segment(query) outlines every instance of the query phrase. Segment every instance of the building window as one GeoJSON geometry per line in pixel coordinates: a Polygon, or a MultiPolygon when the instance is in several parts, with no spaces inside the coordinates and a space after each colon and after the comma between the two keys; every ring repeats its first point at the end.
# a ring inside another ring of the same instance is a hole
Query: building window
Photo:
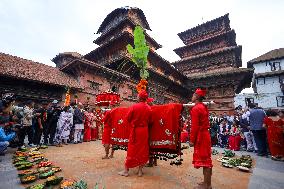
{"type": "Polygon", "coordinates": [[[251,104],[254,104],[254,98],[245,98],[246,107],[247,106],[251,104]]]}
{"type": "Polygon", "coordinates": [[[88,80],[89,85],[90,89],[91,89],[97,92],[99,91],[99,86],[102,85],[93,81],[90,81],[88,80]]]}
{"type": "Polygon", "coordinates": [[[284,107],[284,96],[278,96],[277,98],[276,96],[277,103],[277,107],[284,107]]]}
{"type": "Polygon", "coordinates": [[[277,71],[281,70],[280,63],[281,62],[272,62],[271,64],[270,62],[271,70],[272,71],[277,71]]]}
{"type": "Polygon", "coordinates": [[[130,90],[132,90],[132,96],[131,97],[135,99],[136,98],[137,98],[138,93],[136,88],[134,87],[130,90]]]}
{"type": "Polygon", "coordinates": [[[283,85],[284,83],[284,76],[282,74],[279,78],[279,83],[283,85]]]}
{"type": "Polygon", "coordinates": [[[265,83],[265,78],[264,77],[262,78],[257,78],[257,84],[260,85],[264,85],[265,83]]]}

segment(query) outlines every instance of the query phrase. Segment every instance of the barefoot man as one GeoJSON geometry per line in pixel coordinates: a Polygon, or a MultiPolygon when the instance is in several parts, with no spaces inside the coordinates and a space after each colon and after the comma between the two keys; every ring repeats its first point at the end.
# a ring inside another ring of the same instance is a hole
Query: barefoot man
{"type": "Polygon", "coordinates": [[[148,139],[149,137],[148,128],[151,118],[151,110],[150,106],[146,102],[147,98],[148,100],[148,96],[147,91],[143,90],[139,92],[138,97],[139,102],[130,107],[128,112],[127,119],[130,125],[130,133],[128,146],[127,155],[125,163],[125,167],[124,171],[119,172],[119,175],[124,176],[129,176],[129,168],[139,167],[138,172],[138,177],[143,175],[142,169],[144,165],[148,162],[149,158],[149,143],[148,139]]]}
{"type": "Polygon", "coordinates": [[[105,112],[105,115],[103,121],[104,125],[102,139],[102,144],[103,144],[105,149],[105,153],[106,153],[104,157],[102,157],[102,159],[106,159],[113,158],[114,152],[113,146],[111,144],[111,120],[112,116],[111,115],[113,111],[114,110],[110,110],[110,111],[105,112]],[[111,147],[111,154],[109,157],[109,151],[111,147]]]}
{"type": "Polygon", "coordinates": [[[197,89],[192,97],[192,102],[196,104],[192,107],[190,112],[191,116],[191,120],[190,141],[190,145],[194,147],[193,159],[193,163],[194,167],[198,169],[198,168],[202,167],[203,169],[204,181],[196,188],[203,189],[212,189],[211,185],[212,167],[213,167],[211,157],[211,140],[209,130],[210,126],[209,121],[209,114],[207,106],[202,102],[205,99],[206,91],[201,89],[197,89]]]}

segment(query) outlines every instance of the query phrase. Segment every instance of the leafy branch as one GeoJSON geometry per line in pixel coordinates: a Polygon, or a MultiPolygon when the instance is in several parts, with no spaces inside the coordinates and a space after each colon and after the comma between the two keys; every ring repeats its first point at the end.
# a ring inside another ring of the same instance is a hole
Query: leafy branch
{"type": "Polygon", "coordinates": [[[136,26],[134,32],[134,48],[129,44],[127,45],[127,49],[130,54],[132,58],[133,63],[140,69],[140,75],[141,79],[146,79],[149,77],[149,73],[147,70],[148,66],[147,59],[149,51],[149,46],[147,46],[145,38],[144,32],[141,26],[136,26]]]}

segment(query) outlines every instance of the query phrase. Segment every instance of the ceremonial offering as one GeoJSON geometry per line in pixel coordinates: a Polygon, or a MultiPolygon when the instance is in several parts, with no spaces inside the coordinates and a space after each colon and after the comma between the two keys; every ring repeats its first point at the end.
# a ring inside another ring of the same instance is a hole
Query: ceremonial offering
{"type": "Polygon", "coordinates": [[[59,172],[63,170],[59,167],[53,167],[50,169],[56,173],[57,172],[59,172]]]}
{"type": "Polygon", "coordinates": [[[51,170],[51,167],[42,167],[38,169],[39,174],[40,173],[43,173],[48,171],[51,170]]]}
{"type": "Polygon", "coordinates": [[[245,172],[249,172],[251,170],[249,168],[242,166],[237,166],[237,168],[241,171],[245,172]]]}
{"type": "Polygon", "coordinates": [[[36,184],[31,186],[30,186],[25,189],[44,189],[45,185],[43,184],[36,184]]]}
{"type": "Polygon", "coordinates": [[[223,166],[227,168],[233,168],[233,166],[229,164],[225,163],[222,163],[222,167],[223,166]]]}
{"type": "Polygon", "coordinates": [[[48,161],[43,161],[45,162],[40,162],[38,165],[39,168],[44,167],[48,167],[52,165],[52,163],[48,161]]]}
{"type": "Polygon", "coordinates": [[[51,176],[49,177],[48,177],[46,182],[46,186],[56,185],[60,183],[63,179],[63,177],[51,176]]]}
{"type": "Polygon", "coordinates": [[[26,175],[28,176],[24,176],[20,178],[21,183],[24,184],[33,182],[38,178],[34,175],[26,175]]]}
{"type": "Polygon", "coordinates": [[[20,177],[24,176],[29,175],[37,174],[39,172],[35,170],[25,170],[18,173],[19,178],[20,177]]]}
{"type": "Polygon", "coordinates": [[[73,186],[75,182],[74,181],[70,181],[66,180],[67,181],[62,182],[60,186],[60,189],[73,189],[74,187],[73,186]]]}
{"type": "Polygon", "coordinates": [[[22,165],[21,165],[18,167],[16,168],[19,170],[25,170],[30,168],[34,165],[31,163],[27,163],[22,165]]]}
{"type": "Polygon", "coordinates": [[[42,179],[44,179],[53,175],[54,175],[55,172],[51,170],[40,174],[39,173],[39,178],[42,179]]]}

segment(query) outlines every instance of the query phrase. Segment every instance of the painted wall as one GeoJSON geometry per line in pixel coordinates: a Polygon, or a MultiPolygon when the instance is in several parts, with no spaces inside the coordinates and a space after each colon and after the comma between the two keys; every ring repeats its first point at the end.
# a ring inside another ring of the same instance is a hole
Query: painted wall
{"type": "Polygon", "coordinates": [[[271,109],[269,108],[276,109],[284,109],[284,107],[277,107],[277,99],[276,101],[277,96],[283,96],[283,94],[281,93],[264,93],[260,94],[250,93],[244,93],[242,94],[237,94],[234,99],[234,103],[235,107],[239,106],[240,104],[242,107],[246,107],[245,99],[248,98],[253,98],[255,103],[259,104],[257,105],[265,109],[271,109]]]}
{"type": "Polygon", "coordinates": [[[280,59],[276,60],[264,62],[257,63],[253,65],[254,69],[254,73],[258,74],[259,73],[272,72],[271,69],[271,67],[269,63],[278,62],[280,62],[281,69],[284,70],[284,59],[280,59]]]}
{"type": "MultiPolygon", "coordinates": [[[[255,82],[257,91],[257,93],[249,93],[239,94],[235,96],[234,101],[234,105],[236,106],[240,105],[243,107],[247,106],[246,105],[245,100],[247,98],[252,98],[254,99],[254,103],[258,103],[259,106],[265,109],[273,108],[274,109],[279,109],[284,108],[284,107],[278,107],[277,104],[277,97],[282,96],[283,96],[283,94],[280,87],[280,81],[279,76],[268,76],[270,77],[261,78],[257,78],[255,82]]],[[[276,60],[264,62],[261,62],[253,65],[255,74],[265,73],[269,72],[273,72],[271,69],[271,63],[276,62],[280,62],[280,69],[284,71],[284,59],[280,59],[276,60]]]]}

